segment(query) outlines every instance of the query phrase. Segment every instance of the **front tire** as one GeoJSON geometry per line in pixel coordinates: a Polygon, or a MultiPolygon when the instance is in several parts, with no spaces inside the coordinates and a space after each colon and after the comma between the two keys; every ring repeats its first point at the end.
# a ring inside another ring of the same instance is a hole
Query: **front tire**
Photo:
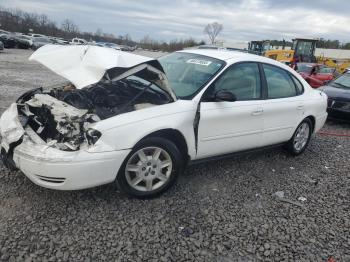
{"type": "Polygon", "coordinates": [[[158,137],[151,137],[143,140],[135,146],[126,159],[121,167],[116,180],[121,191],[131,196],[142,198],[153,197],[164,192],[174,184],[178,176],[182,171],[183,167],[183,159],[180,152],[175,144],[169,140],[158,137]]]}
{"type": "Polygon", "coordinates": [[[308,117],[300,123],[292,137],[286,145],[285,147],[289,153],[295,156],[302,154],[304,152],[308,145],[311,137],[312,131],[313,126],[311,121],[308,117]]]}

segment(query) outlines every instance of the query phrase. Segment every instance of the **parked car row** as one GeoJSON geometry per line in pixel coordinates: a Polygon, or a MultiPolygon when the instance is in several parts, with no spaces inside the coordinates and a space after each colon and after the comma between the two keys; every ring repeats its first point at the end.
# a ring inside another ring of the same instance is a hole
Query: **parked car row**
{"type": "Polygon", "coordinates": [[[96,42],[95,44],[96,46],[105,47],[111,48],[116,50],[127,51],[131,52],[136,50],[136,46],[134,47],[132,47],[124,45],[119,45],[114,43],[108,42],[96,42]]]}
{"type": "Polygon", "coordinates": [[[106,42],[94,42],[96,41],[88,42],[87,40],[80,38],[74,38],[70,40],[58,37],[47,36],[42,34],[32,33],[26,34],[9,32],[4,30],[0,30],[0,51],[4,48],[16,48],[27,49],[32,48],[30,49],[36,50],[42,46],[48,44],[71,45],[92,45],[105,47],[123,51],[134,51],[137,47],[131,47],[123,45],[118,45],[114,43],[106,42]]]}

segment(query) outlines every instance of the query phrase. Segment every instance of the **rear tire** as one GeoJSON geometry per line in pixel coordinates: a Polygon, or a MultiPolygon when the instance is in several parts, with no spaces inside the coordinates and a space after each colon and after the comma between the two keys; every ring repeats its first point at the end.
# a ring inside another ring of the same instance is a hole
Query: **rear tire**
{"type": "Polygon", "coordinates": [[[308,145],[311,137],[313,126],[312,122],[309,118],[305,118],[299,125],[293,135],[293,136],[288,142],[285,146],[285,149],[291,154],[295,156],[302,154],[304,152],[308,145]]]}
{"type": "Polygon", "coordinates": [[[183,159],[180,152],[174,143],[166,139],[158,137],[151,137],[143,140],[137,144],[126,158],[119,171],[116,181],[118,186],[121,191],[131,196],[141,198],[148,198],[156,196],[164,192],[172,186],[183,169],[183,159]]]}

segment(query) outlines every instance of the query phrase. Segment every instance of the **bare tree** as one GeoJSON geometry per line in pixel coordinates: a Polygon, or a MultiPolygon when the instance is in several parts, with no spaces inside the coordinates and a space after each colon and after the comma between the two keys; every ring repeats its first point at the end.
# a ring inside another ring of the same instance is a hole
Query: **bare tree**
{"type": "Polygon", "coordinates": [[[38,16],[39,24],[41,27],[45,27],[49,22],[49,19],[46,15],[42,14],[38,16]]]}
{"type": "Polygon", "coordinates": [[[103,30],[100,28],[98,28],[95,33],[95,36],[100,37],[103,35],[103,30]]]}
{"type": "Polygon", "coordinates": [[[66,19],[62,22],[61,29],[64,31],[68,33],[78,33],[79,31],[78,26],[74,24],[74,22],[68,19],[66,19]]]}
{"type": "Polygon", "coordinates": [[[216,38],[223,29],[223,25],[216,22],[213,22],[213,23],[206,25],[206,27],[204,29],[204,33],[207,34],[210,40],[211,44],[214,44],[216,38]]]}

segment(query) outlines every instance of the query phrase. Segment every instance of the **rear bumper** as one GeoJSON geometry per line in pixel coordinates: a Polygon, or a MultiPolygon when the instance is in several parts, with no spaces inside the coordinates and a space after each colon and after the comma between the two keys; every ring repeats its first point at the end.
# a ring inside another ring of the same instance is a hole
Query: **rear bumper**
{"type": "Polygon", "coordinates": [[[314,131],[315,133],[319,131],[323,126],[325,123],[327,119],[328,114],[326,112],[325,114],[317,117],[316,120],[314,131]]]}
{"type": "Polygon", "coordinates": [[[13,154],[13,160],[15,164],[31,181],[40,186],[53,189],[62,190],[76,190],[88,188],[109,183],[114,181],[121,165],[131,150],[124,150],[108,152],[92,153],[83,150],[74,152],[60,151],[60,150],[42,145],[35,144],[26,138],[22,143],[15,148],[13,154]]]}

